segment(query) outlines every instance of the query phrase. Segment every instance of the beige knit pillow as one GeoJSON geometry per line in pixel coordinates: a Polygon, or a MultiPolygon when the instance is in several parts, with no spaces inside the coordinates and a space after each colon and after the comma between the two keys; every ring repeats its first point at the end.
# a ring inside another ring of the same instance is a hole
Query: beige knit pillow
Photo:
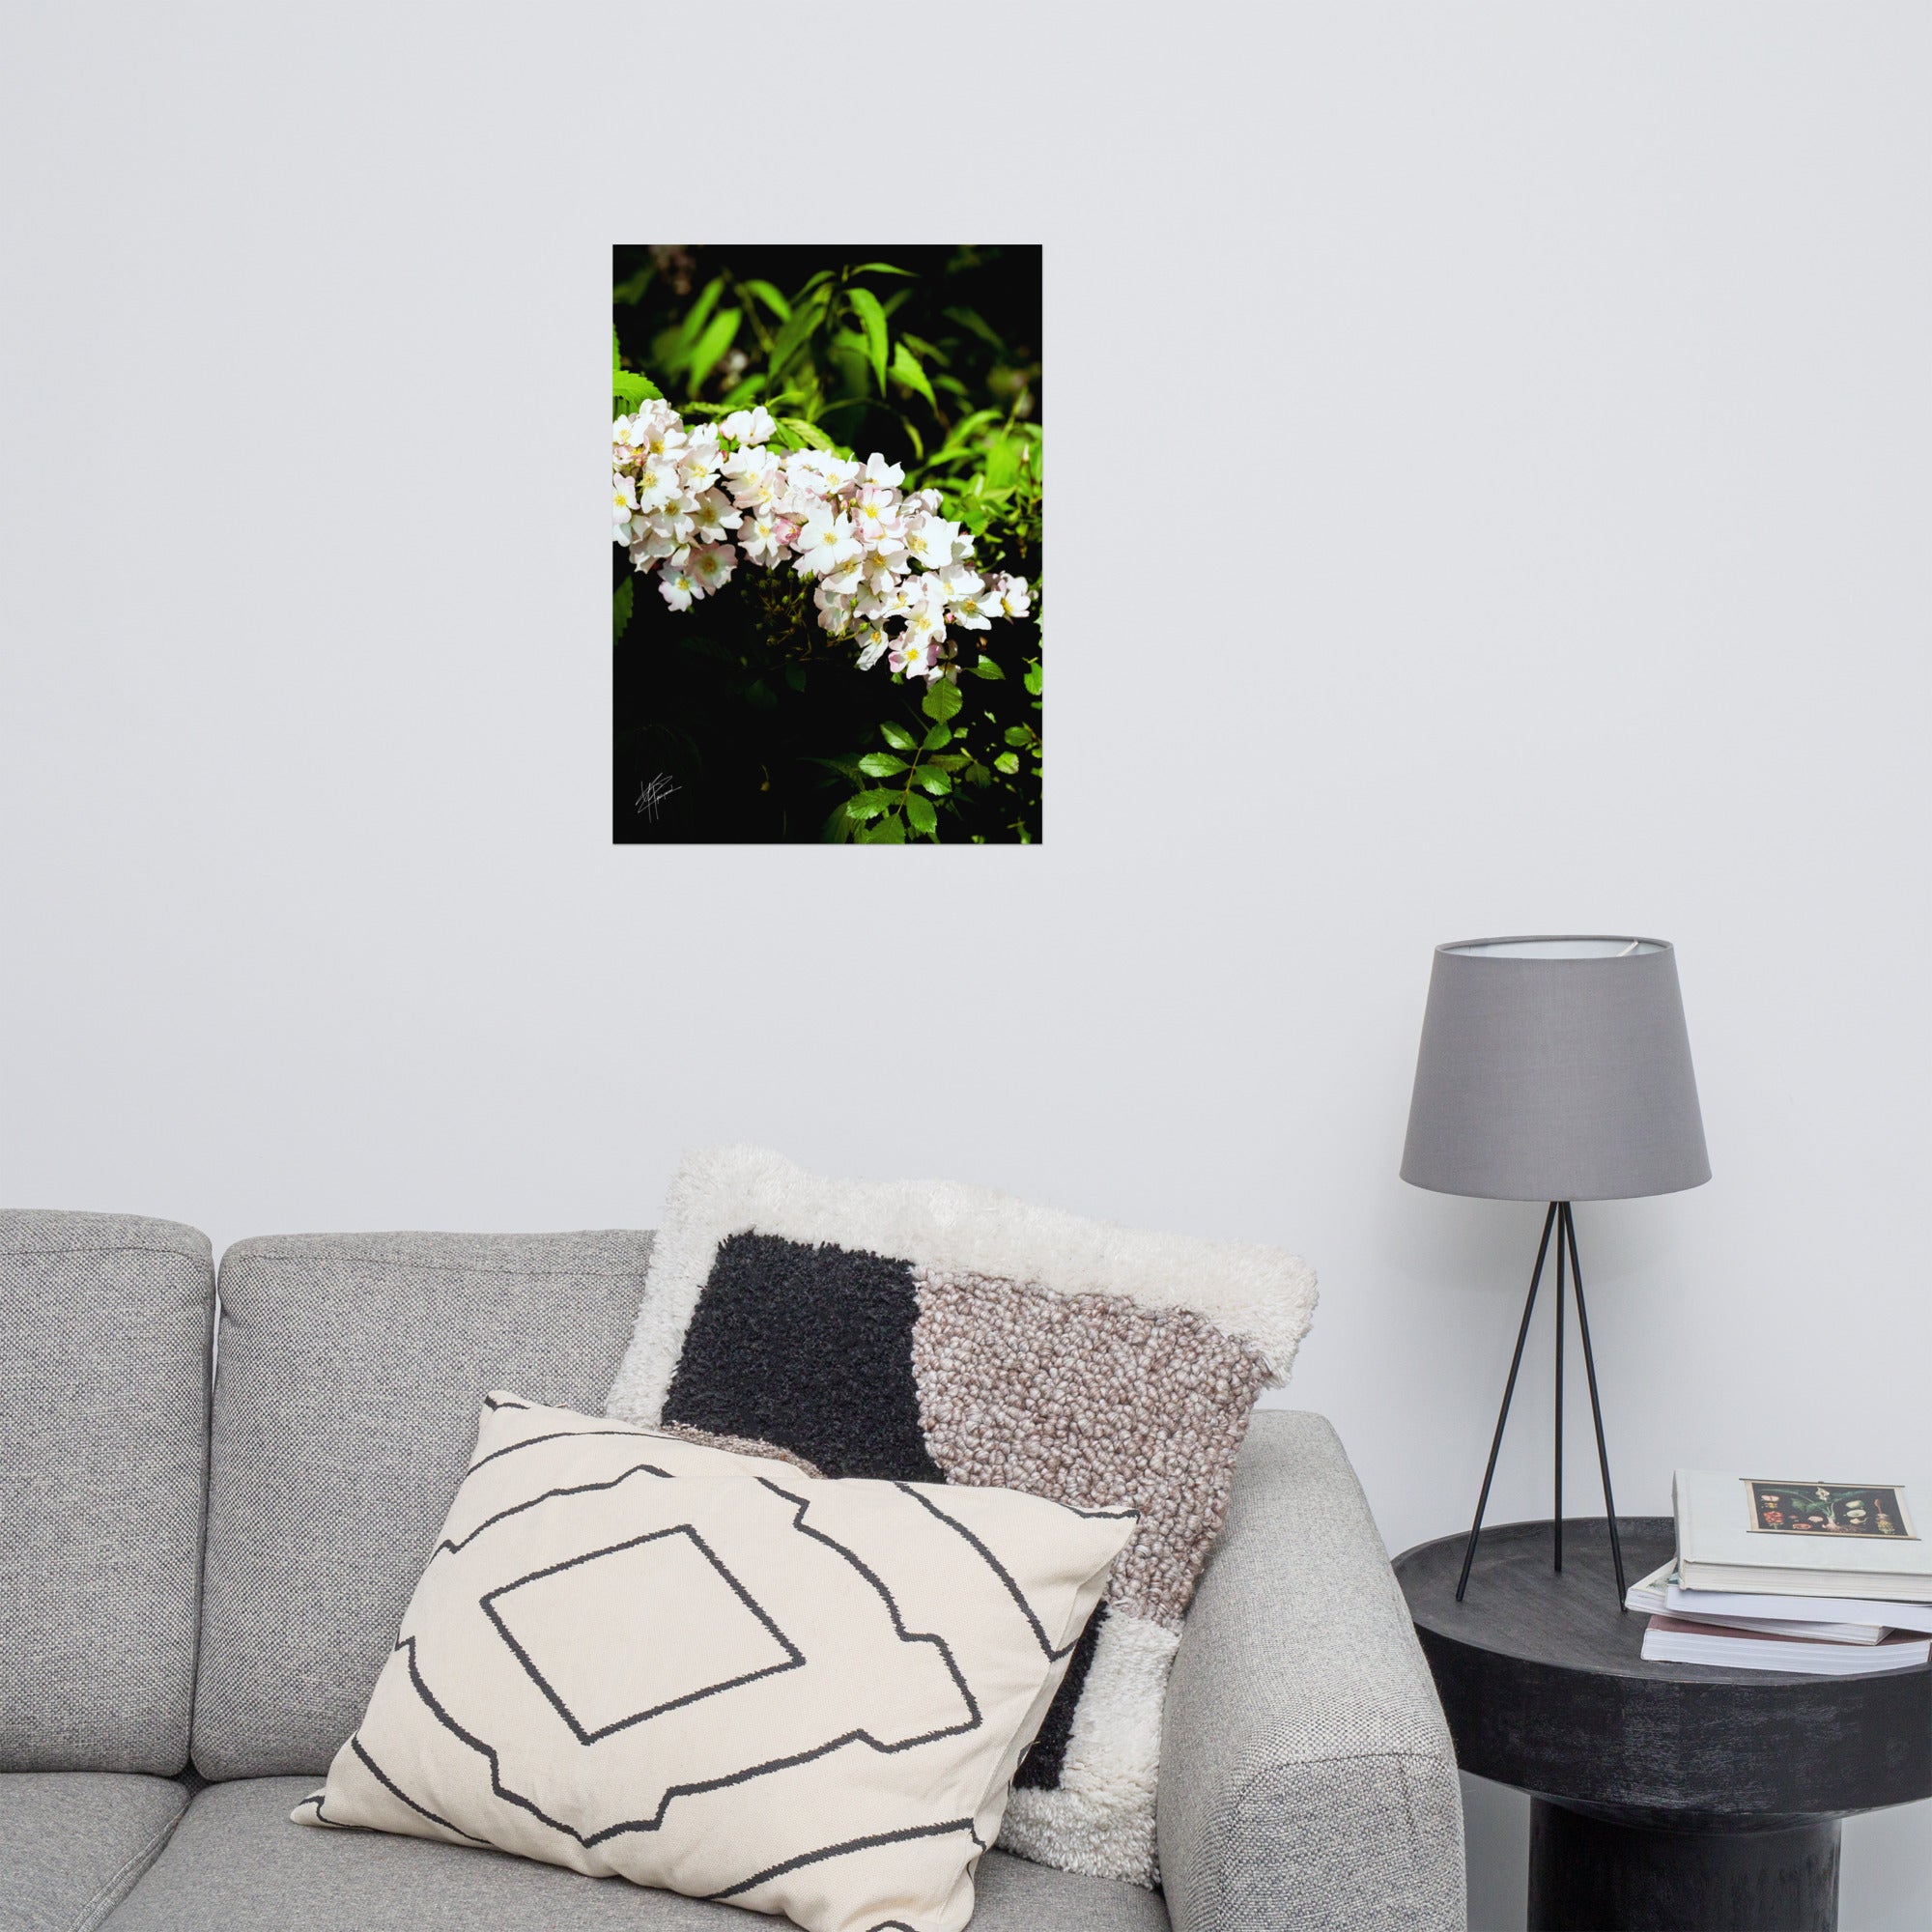
{"type": "Polygon", "coordinates": [[[301,1824],[362,1827],[479,1845],[788,1917],[810,1932],[872,1932],[883,1924],[952,1932],[971,1917],[975,1862],[998,1833],[1011,1778],[1136,1520],[1131,1509],[1079,1510],[1006,1490],[811,1478],[783,1464],[495,1394],[486,1401],[475,1454],[358,1729],[293,1817],[301,1824]]]}

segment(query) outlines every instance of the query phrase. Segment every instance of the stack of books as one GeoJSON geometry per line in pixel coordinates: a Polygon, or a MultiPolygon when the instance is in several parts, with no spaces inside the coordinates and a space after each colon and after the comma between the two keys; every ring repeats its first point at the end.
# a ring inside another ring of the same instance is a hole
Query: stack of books
{"type": "Polygon", "coordinates": [[[1932,1555],[1916,1531],[1908,1493],[1923,1486],[1759,1479],[1703,1471],[1678,1471],[1673,1483],[1677,1549],[1670,1561],[1631,1586],[1625,1599],[1630,1609],[1651,1613],[1640,1653],[1645,1659],[1800,1673],[1844,1675],[1925,1666],[1932,1658],[1932,1555]]]}

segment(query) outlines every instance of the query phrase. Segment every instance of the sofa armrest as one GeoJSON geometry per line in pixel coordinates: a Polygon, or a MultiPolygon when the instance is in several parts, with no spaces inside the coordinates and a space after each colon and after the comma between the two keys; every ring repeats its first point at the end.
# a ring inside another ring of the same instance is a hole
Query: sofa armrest
{"type": "Polygon", "coordinates": [[[1359,1928],[1463,1928],[1466,1916],[1461,1801],[1454,1752],[1430,1673],[1361,1489],[1331,1425],[1312,1413],[1262,1409],[1255,1414],[1236,1472],[1224,1534],[1198,1588],[1176,1657],[1165,1710],[1158,1787],[1158,1850],[1169,1909],[1176,1932],[1359,1932],[1359,1928]]]}

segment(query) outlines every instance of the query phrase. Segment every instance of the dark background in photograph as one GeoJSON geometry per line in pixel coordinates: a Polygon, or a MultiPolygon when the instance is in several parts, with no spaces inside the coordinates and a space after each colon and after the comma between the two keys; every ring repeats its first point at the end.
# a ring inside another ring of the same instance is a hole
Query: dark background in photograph
{"type": "MultiPolygon", "coordinates": [[[[984,434],[1041,422],[1041,258],[1038,246],[616,246],[613,325],[624,366],[652,379],[674,407],[754,403],[783,321],[757,289],[766,284],[787,304],[822,270],[871,290],[888,311],[893,341],[909,340],[929,394],[893,373],[883,396],[860,338],[847,324],[831,328],[781,374],[781,394],[806,380],[807,400],[778,403],[774,414],[805,416],[863,460],[876,449],[907,469],[906,491],[928,482],[949,492],[945,515],[958,518],[952,493],[993,467],[976,449],[957,453],[931,473],[923,469],[978,412],[998,413],[984,434]],[[911,273],[855,272],[870,262],[911,273]]],[[[858,785],[857,758],[884,750],[883,722],[923,736],[924,683],[902,684],[883,663],[860,671],[855,645],[819,630],[808,582],[784,564],[770,572],[740,557],[732,582],[679,614],[663,602],[657,573],[636,573],[623,548],[612,546],[613,589],[632,582],[632,615],[613,643],[613,839],[617,842],[816,842],[852,836],[839,814],[858,785]]],[[[961,675],[962,714],[952,723],[975,760],[940,806],[943,842],[1038,842],[1041,837],[1037,493],[1030,519],[993,514],[975,528],[975,569],[1025,576],[1034,594],[1031,616],[952,636],[966,666],[986,655],[1003,676],[961,675]]]]}

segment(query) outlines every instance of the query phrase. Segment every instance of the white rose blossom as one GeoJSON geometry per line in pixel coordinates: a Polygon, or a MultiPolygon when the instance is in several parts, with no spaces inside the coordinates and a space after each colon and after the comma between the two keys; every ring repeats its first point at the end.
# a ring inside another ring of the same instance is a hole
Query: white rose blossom
{"type": "Polygon", "coordinates": [[[948,635],[986,631],[993,619],[1024,619],[1032,610],[1027,580],[1005,574],[984,575],[973,568],[974,540],[959,524],[941,517],[943,498],[935,488],[903,493],[904,469],[874,451],[864,464],[813,447],[780,453],[764,446],[778,427],[763,406],[734,412],[718,424],[687,425],[669,403],[655,398],[612,424],[613,532],[639,573],[657,572],[661,595],[675,612],[724,586],[741,561],[771,571],[786,563],[812,584],[818,624],[832,636],[854,643],[862,670],[882,662],[908,678],[945,676],[957,648],[948,635]]]}

